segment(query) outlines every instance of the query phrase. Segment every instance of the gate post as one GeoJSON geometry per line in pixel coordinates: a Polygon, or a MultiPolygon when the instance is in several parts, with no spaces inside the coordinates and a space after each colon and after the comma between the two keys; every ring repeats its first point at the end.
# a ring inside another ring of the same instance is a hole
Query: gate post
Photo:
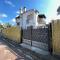
{"type": "Polygon", "coordinates": [[[49,51],[51,55],[52,53],[52,27],[51,22],[48,27],[49,31],[48,34],[49,32],[49,51]]]}
{"type": "Polygon", "coordinates": [[[31,47],[32,45],[32,25],[31,27],[31,47]]]}
{"type": "Polygon", "coordinates": [[[20,35],[21,33],[21,39],[20,37],[21,40],[21,44],[23,40],[23,29],[21,27],[21,31],[20,35]]]}

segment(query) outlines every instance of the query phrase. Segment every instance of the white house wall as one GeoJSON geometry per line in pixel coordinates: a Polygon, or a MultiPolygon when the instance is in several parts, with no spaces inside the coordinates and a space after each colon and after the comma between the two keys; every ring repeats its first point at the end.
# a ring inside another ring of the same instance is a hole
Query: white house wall
{"type": "Polygon", "coordinates": [[[36,15],[34,11],[30,11],[24,14],[23,15],[23,28],[27,28],[29,26],[35,26],[36,24],[36,15]],[[26,20],[27,22],[27,17],[29,14],[33,14],[33,19],[29,21],[31,22],[28,24],[27,24],[26,20]]]}
{"type": "Polygon", "coordinates": [[[21,23],[20,21],[20,28],[22,25],[22,20],[20,18],[21,23]]]}
{"type": "Polygon", "coordinates": [[[33,22],[34,22],[33,28],[37,28],[38,24],[37,20],[38,16],[39,13],[37,12],[36,14],[34,11],[34,18],[33,22]]]}
{"type": "Polygon", "coordinates": [[[38,25],[37,22],[38,13],[37,13],[33,10],[29,10],[31,11],[28,11],[24,13],[20,16],[20,19],[18,19],[15,21],[20,23],[20,28],[21,26],[24,30],[25,29],[30,26],[33,26],[33,28],[37,26],[38,25]],[[27,23],[27,16],[29,15],[32,14],[32,17],[31,18],[33,19],[29,20],[29,23],[27,23]]]}

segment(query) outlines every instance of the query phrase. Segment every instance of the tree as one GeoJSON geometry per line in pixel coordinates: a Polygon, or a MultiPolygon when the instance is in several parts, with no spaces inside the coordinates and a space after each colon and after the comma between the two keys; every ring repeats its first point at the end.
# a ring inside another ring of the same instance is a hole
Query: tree
{"type": "Polygon", "coordinates": [[[0,25],[0,29],[3,29],[3,25],[1,23],[0,25]]]}
{"type": "Polygon", "coordinates": [[[5,23],[4,26],[6,28],[13,26],[9,23],[5,23]]]}
{"type": "Polygon", "coordinates": [[[60,5],[57,10],[59,16],[60,12],[60,5]]]}

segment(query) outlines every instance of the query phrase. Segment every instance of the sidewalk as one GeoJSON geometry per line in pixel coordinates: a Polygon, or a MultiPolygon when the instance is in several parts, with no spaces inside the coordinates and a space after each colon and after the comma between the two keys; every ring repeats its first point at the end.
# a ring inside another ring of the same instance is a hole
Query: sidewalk
{"type": "MultiPolygon", "coordinates": [[[[20,56],[18,56],[15,52],[2,42],[0,40],[0,60],[20,60],[18,58],[22,57],[20,56]]],[[[20,59],[23,60],[25,59],[20,59]]]]}
{"type": "Polygon", "coordinates": [[[8,47],[0,42],[0,60],[14,60],[18,57],[13,53],[12,53],[8,47]]]}
{"type": "Polygon", "coordinates": [[[39,54],[46,55],[50,55],[50,53],[49,52],[38,48],[33,46],[28,45],[28,44],[23,43],[19,45],[23,46],[22,47],[26,48],[39,54]]]}
{"type": "MultiPolygon", "coordinates": [[[[32,48],[30,45],[23,43],[21,44],[20,45],[24,48],[26,48],[25,52],[26,50],[27,52],[27,49],[33,52],[31,53],[34,54],[37,58],[38,56],[37,60],[60,60],[60,57],[48,54],[50,53],[48,52],[43,50],[32,46],[32,48]]],[[[35,57],[34,56],[34,58],[35,58],[35,57]]]]}
{"type": "MultiPolygon", "coordinates": [[[[29,60],[30,59],[30,60],[60,60],[60,58],[58,58],[57,56],[50,55],[47,51],[42,50],[35,47],[31,47],[30,45],[24,43],[16,45],[18,44],[12,43],[11,41],[10,43],[16,47],[13,48],[13,50],[15,50],[15,48],[16,48],[17,53],[21,54],[21,50],[23,52],[25,57],[27,58],[25,60],[29,60]],[[29,59],[27,59],[28,57],[29,59]],[[18,50],[18,51],[17,50],[18,50]],[[20,52],[19,51],[20,51],[20,52]]],[[[16,59],[16,54],[13,53],[15,55],[15,60],[19,60],[18,58],[16,59]]],[[[12,46],[9,43],[10,47],[12,46]]],[[[7,41],[10,42],[7,40],[6,43],[7,43],[7,41]]],[[[11,50],[9,50],[11,52],[11,50]]],[[[22,60],[24,60],[23,58],[22,60]]],[[[8,44],[7,44],[8,45],[8,44]]],[[[21,56],[21,55],[20,55],[21,56]]],[[[4,59],[5,60],[5,59],[4,59]]],[[[21,59],[20,60],[21,60],[21,59]]]]}

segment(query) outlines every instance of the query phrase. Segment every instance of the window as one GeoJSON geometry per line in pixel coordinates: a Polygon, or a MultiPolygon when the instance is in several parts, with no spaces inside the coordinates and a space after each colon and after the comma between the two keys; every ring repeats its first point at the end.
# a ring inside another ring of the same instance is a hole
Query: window
{"type": "Polygon", "coordinates": [[[17,25],[20,25],[20,23],[17,23],[17,25]]]}
{"type": "Polygon", "coordinates": [[[27,16],[27,21],[25,22],[29,23],[31,19],[32,21],[33,17],[33,14],[31,14],[27,16]]]}

